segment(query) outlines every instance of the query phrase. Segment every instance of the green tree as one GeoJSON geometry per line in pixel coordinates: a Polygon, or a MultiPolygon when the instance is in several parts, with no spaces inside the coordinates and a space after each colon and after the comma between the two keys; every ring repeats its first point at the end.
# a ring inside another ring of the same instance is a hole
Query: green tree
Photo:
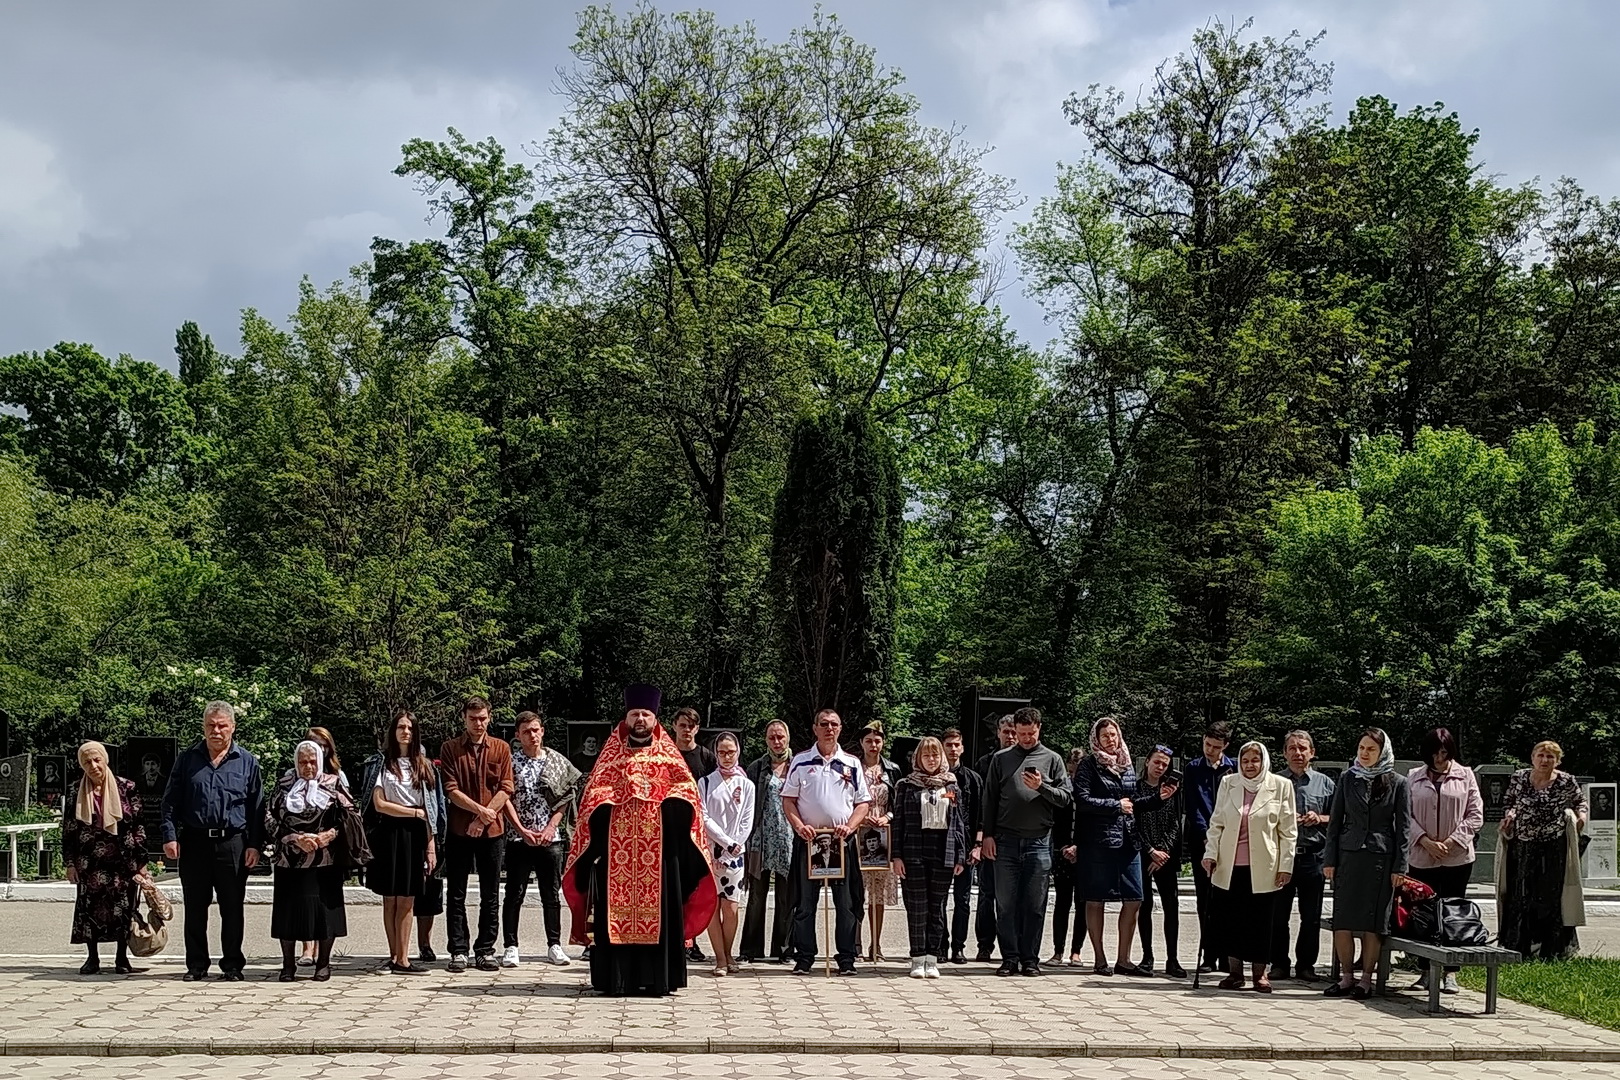
{"type": "Polygon", "coordinates": [[[982,151],[964,145],[958,134],[925,127],[899,79],[831,18],[820,16],[779,45],[762,41],[752,27],[722,27],[707,13],[665,15],[644,7],[624,16],[594,6],[581,13],[574,67],[561,75],[567,106],[550,144],[550,173],[593,261],[592,282],[614,305],[619,348],[609,352],[629,407],[668,440],[702,516],[707,578],[696,629],[706,648],[699,695],[724,715],[740,706],[769,541],[765,528],[795,417],[818,396],[898,422],[959,389],[971,378],[983,341],[1000,331],[974,293],[988,221],[1006,200],[1006,186],[981,169],[982,151]]]}
{"type": "Polygon", "coordinates": [[[821,708],[835,708],[853,729],[871,720],[887,720],[892,698],[897,589],[904,507],[893,450],[883,432],[859,412],[832,412],[802,420],[796,430],[786,479],[777,501],[771,574],[782,625],[781,681],[782,715],[801,737],[810,737],[812,716],[821,708]]]}
{"type": "Polygon", "coordinates": [[[296,679],[311,714],[362,746],[370,744],[392,710],[407,706],[436,719],[458,696],[474,688],[519,697],[533,686],[544,659],[512,655],[501,585],[505,540],[495,521],[501,500],[486,458],[486,431],[478,418],[447,406],[465,369],[450,353],[385,336],[361,290],[337,287],[318,295],[306,282],[290,329],[280,331],[250,311],[244,320],[244,353],[232,373],[231,428],[219,498],[230,599],[218,612],[221,635],[245,664],[282,663],[296,679]]]}
{"type": "Polygon", "coordinates": [[[153,364],[123,356],[110,362],[89,346],[63,342],[43,353],[22,353],[0,358],[0,403],[20,413],[4,418],[0,439],[26,456],[42,481],[63,494],[121,497],[148,480],[163,480],[192,455],[192,415],[182,386],[171,374],[153,364]]]}

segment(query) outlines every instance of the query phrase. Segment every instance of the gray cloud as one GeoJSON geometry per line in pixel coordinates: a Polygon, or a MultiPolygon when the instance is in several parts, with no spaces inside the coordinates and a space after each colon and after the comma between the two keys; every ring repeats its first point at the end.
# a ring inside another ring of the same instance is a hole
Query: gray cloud
{"type": "MultiPolygon", "coordinates": [[[[551,3],[374,1],[361,3],[16,5],[7,9],[0,45],[0,350],[38,349],[65,338],[168,362],[174,326],[194,317],[226,347],[234,347],[239,309],[253,306],[278,319],[290,307],[299,275],[331,282],[364,257],[371,235],[411,236],[429,232],[418,195],[391,173],[401,142],[456,126],[472,137],[493,135],[514,149],[543,136],[555,119],[554,72],[569,61],[573,7],[551,3]]],[[[1382,93],[1405,105],[1443,100],[1482,132],[1481,155],[1489,170],[1512,182],[1573,174],[1596,193],[1620,193],[1620,123],[1610,114],[1620,83],[1610,56],[1620,10],[1598,2],[1528,5],[1491,0],[1439,0],[1421,5],[1260,0],[1251,6],[1259,33],[1329,30],[1321,52],[1337,66],[1334,105],[1341,114],[1361,94],[1382,93]]],[[[995,146],[990,163],[1035,198],[1049,189],[1055,162],[1083,157],[1085,146],[1058,109],[1065,94],[1096,81],[1134,91],[1212,12],[1189,0],[1137,3],[1076,0],[840,0],[826,4],[887,63],[904,71],[930,122],[961,125],[971,140],[995,146]]],[[[728,0],[711,5],[725,21],[752,18],[773,38],[810,18],[811,3],[760,5],[728,0]]],[[[1006,303],[1015,325],[1031,340],[1047,336],[1038,315],[1011,282],[1006,303]]]]}

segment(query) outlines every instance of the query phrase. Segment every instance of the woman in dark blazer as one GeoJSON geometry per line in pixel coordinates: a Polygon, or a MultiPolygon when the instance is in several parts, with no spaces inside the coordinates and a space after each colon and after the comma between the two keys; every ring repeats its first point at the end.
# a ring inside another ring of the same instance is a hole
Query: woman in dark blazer
{"type": "Polygon", "coordinates": [[[1334,946],[1340,969],[1340,979],[1324,991],[1329,996],[1369,997],[1385,934],[1389,932],[1392,920],[1394,890],[1407,871],[1407,836],[1410,814],[1406,777],[1395,775],[1393,746],[1383,729],[1368,727],[1359,742],[1355,761],[1335,789],[1324,856],[1324,877],[1331,883],[1334,909],[1332,923],[1334,946]],[[1362,939],[1362,970],[1359,985],[1352,966],[1357,935],[1362,939]]]}
{"type": "MultiPolygon", "coordinates": [[[[1090,737],[1090,751],[1073,774],[1074,809],[1074,838],[1077,849],[1078,898],[1085,901],[1086,925],[1094,956],[1094,974],[1149,975],[1130,960],[1143,891],[1140,861],[1140,841],[1134,813],[1137,808],[1137,777],[1117,719],[1107,715],[1094,723],[1090,737]],[[1117,930],[1116,964],[1110,967],[1105,958],[1102,939],[1105,902],[1121,901],[1117,930]]],[[[1140,805],[1145,809],[1175,794],[1175,785],[1165,785],[1140,805]]]]}

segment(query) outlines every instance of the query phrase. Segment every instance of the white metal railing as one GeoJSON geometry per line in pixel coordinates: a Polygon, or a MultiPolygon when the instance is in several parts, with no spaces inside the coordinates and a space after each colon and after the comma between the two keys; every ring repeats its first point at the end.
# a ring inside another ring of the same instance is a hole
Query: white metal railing
{"type": "Polygon", "coordinates": [[[9,834],[9,849],[10,855],[7,881],[16,881],[19,865],[19,849],[18,844],[19,836],[26,833],[33,833],[37,860],[43,858],[45,833],[60,828],[60,821],[0,826],[0,833],[9,834]]]}

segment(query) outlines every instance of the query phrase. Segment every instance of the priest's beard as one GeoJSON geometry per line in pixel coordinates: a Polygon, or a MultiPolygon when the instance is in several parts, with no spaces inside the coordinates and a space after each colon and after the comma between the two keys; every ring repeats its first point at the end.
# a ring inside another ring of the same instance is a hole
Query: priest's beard
{"type": "Polygon", "coordinates": [[[626,741],[627,745],[633,748],[643,748],[650,745],[652,738],[652,734],[650,730],[646,735],[638,737],[632,732],[628,732],[626,736],[626,741]]]}

